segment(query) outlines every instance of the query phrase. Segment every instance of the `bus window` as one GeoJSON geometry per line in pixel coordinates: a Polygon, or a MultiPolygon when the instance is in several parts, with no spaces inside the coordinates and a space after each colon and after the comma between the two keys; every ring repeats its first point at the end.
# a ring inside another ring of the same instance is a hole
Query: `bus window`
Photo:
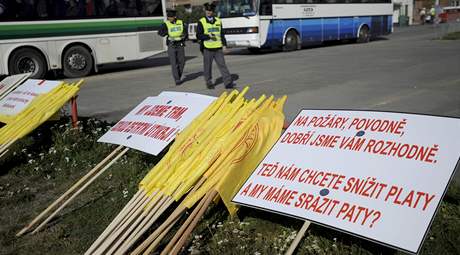
{"type": "Polygon", "coordinates": [[[223,0],[218,2],[217,11],[218,16],[222,18],[229,17],[235,17],[252,16],[256,15],[257,10],[256,5],[256,0],[223,0]]]}
{"type": "Polygon", "coordinates": [[[162,16],[162,11],[161,0],[20,0],[22,1],[12,0],[8,1],[4,0],[0,0],[0,9],[2,9],[0,16],[0,21],[23,21],[46,20],[80,19],[89,18],[107,18],[136,17],[162,16]]]}
{"type": "Polygon", "coordinates": [[[260,0],[260,15],[272,15],[272,10],[273,0],[260,0]]]}

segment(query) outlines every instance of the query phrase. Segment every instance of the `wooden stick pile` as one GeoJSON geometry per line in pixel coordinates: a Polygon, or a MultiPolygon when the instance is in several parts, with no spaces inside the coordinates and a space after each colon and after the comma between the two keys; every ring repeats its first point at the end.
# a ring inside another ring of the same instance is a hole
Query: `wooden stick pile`
{"type": "Polygon", "coordinates": [[[85,254],[124,254],[132,250],[164,213],[174,205],[178,206],[157,229],[133,251],[133,254],[148,254],[155,249],[168,232],[187,210],[198,204],[163,252],[164,253],[177,253],[213,199],[219,195],[233,214],[237,209],[230,201],[234,193],[279,137],[284,121],[282,110],[286,97],[274,101],[273,95],[267,99],[264,95],[258,99],[247,100],[243,97],[249,88],[245,88],[242,92],[233,91],[228,94],[224,93],[200,115],[178,136],[166,155],[145,177],[140,183],[139,190],[92,245],[85,254]],[[183,198],[181,204],[176,203],[183,198]]]}

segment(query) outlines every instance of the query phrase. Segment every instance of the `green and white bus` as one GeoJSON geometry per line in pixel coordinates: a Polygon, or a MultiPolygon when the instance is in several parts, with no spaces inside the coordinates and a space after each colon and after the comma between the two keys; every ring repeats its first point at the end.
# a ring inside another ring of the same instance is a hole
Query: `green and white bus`
{"type": "Polygon", "coordinates": [[[85,76],[94,71],[97,72],[98,65],[143,59],[164,51],[165,47],[164,39],[156,34],[164,19],[165,7],[165,0],[0,0],[0,75],[9,75],[19,73],[33,73],[32,78],[43,78],[48,71],[61,69],[66,77],[72,78],[85,76]]]}

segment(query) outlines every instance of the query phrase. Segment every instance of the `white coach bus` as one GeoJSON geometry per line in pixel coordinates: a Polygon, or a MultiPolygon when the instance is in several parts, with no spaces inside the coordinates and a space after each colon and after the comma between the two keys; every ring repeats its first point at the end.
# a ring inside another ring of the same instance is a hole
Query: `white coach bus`
{"type": "Polygon", "coordinates": [[[165,50],[164,40],[156,33],[164,19],[165,7],[164,0],[20,0],[6,0],[0,2],[0,75],[23,73],[33,73],[32,78],[42,78],[49,70],[62,69],[65,76],[70,77],[79,77],[88,75],[91,71],[97,71],[97,66],[103,64],[143,59],[165,50]]]}
{"type": "Polygon", "coordinates": [[[316,44],[326,41],[352,39],[361,42],[368,42],[371,38],[389,34],[392,30],[393,5],[391,0],[219,0],[217,7],[217,14],[221,17],[228,47],[245,47],[255,51],[261,48],[281,48],[285,50],[295,50],[310,44],[316,44]]]}

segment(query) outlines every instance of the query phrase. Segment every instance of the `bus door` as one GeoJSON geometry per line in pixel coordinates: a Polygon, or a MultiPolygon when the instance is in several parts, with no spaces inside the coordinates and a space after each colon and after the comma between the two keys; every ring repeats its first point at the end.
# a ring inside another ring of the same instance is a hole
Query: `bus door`
{"type": "Polygon", "coordinates": [[[334,40],[338,40],[339,38],[339,18],[322,18],[323,37],[322,40],[325,41],[334,40]]]}

